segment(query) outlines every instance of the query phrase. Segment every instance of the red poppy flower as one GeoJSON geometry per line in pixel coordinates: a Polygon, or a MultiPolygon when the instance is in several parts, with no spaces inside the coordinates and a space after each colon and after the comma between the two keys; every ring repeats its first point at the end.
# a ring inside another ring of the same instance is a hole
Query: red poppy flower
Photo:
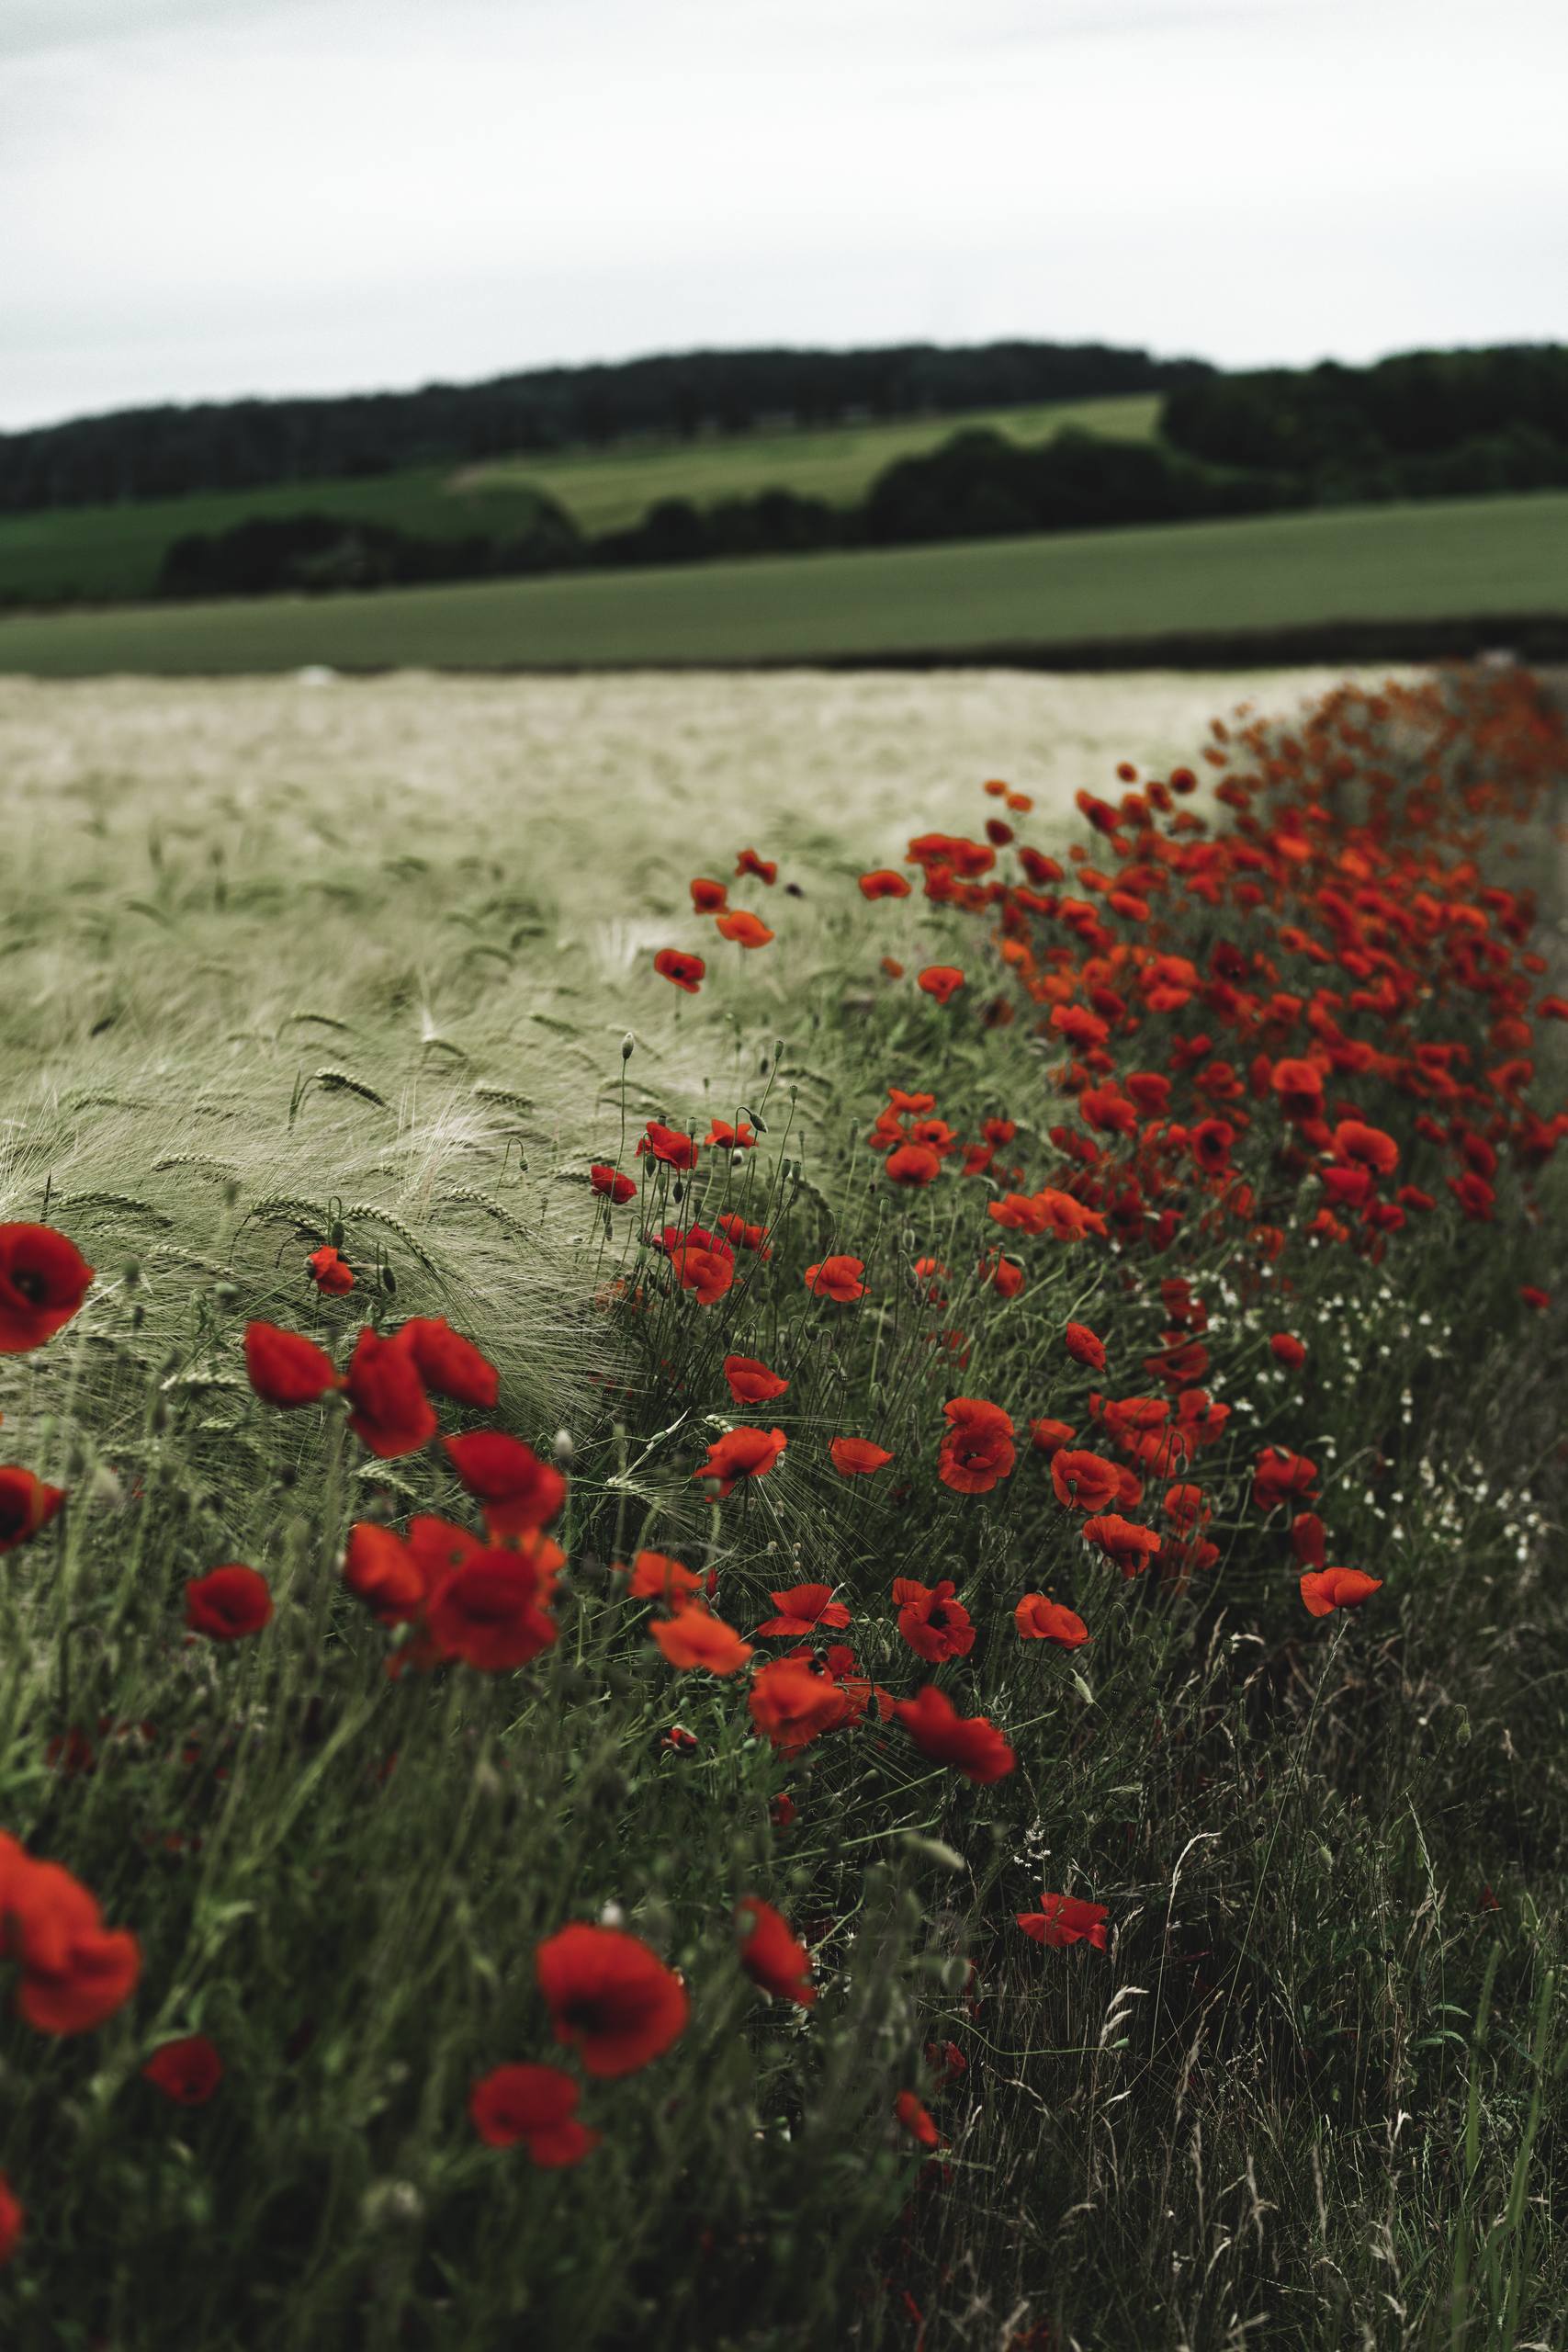
{"type": "Polygon", "coordinates": [[[728,902],[728,888],[725,883],[707,877],[696,877],[692,880],[689,887],[694,908],[698,914],[716,913],[724,910],[728,902]]]}
{"type": "Polygon", "coordinates": [[[656,953],[653,961],[655,972],[669,980],[683,991],[694,995],[699,992],[705,971],[705,963],[701,956],[673,948],[665,948],[656,953]]]}
{"type": "Polygon", "coordinates": [[[852,1618],[847,1605],[834,1599],[832,1586],[818,1582],[807,1582],[769,1594],[778,1614],[757,1628],[759,1637],[784,1636],[798,1639],[808,1635],[817,1629],[841,1630],[849,1626],[852,1618]]]}
{"type": "Polygon", "coordinates": [[[926,1685],[913,1699],[897,1702],[892,1712],[923,1754],[935,1762],[949,1765],[976,1785],[991,1784],[1012,1771],[1017,1761],[1014,1751],[987,1717],[961,1718],[949,1699],[934,1685],[926,1685]]]}
{"type": "Polygon", "coordinates": [[[584,2071],[599,2079],[616,2079],[638,2070],[667,2051],[684,2030],[689,2018],[689,2001],[682,1981],[637,1937],[618,1928],[572,1923],[539,1945],[536,1953],[536,1973],[558,2041],[577,2048],[584,2071]]]}
{"type": "Polygon", "coordinates": [[[827,1297],[840,1303],[852,1303],[862,1297],[865,1291],[863,1261],[849,1255],[835,1255],[807,1268],[804,1279],[807,1289],[815,1296],[827,1297]]]}
{"type": "Polygon", "coordinates": [[[1540,1312],[1549,1309],[1551,1305],[1551,1294],[1547,1290],[1532,1284],[1520,1285],[1519,1295],[1522,1302],[1535,1311],[1540,1312]]]}
{"type": "Polygon", "coordinates": [[[497,1370],[472,1343],[453,1330],[444,1317],[417,1317],[404,1323],[395,1338],[410,1352],[423,1385],[431,1392],[479,1409],[494,1410],[500,1384],[497,1370]]]}
{"type": "Polygon", "coordinates": [[[498,2066],[474,2083],[468,2098],[468,2113],[479,2136],[492,2147],[509,2148],[523,2143],[532,2162],[543,2168],[562,2168],[577,2164],[599,2143],[601,2136],[574,2119],[581,2094],[575,2082],[560,2069],[542,2064],[515,2064],[498,2066]]]}
{"type": "Polygon", "coordinates": [[[462,1485],[480,1501],[488,1531],[493,1538],[508,1537],[545,1527],[558,1515],[565,1499],[566,1483],[559,1471],[538,1457],[527,1444],[500,1430],[481,1430],[443,1440],[444,1448],[462,1485]]]}
{"type": "Polygon", "coordinates": [[[323,1246],[309,1255],[306,1261],[308,1272],[321,1293],[326,1295],[344,1295],[355,1286],[355,1278],[352,1269],[337,1249],[330,1246],[323,1246]]]}
{"type": "Polygon", "coordinates": [[[1270,1338],[1269,1348],[1276,1360],[1290,1370],[1299,1370],[1305,1362],[1306,1349],[1301,1340],[1292,1334],[1279,1332],[1270,1338]]]}
{"type": "Polygon", "coordinates": [[[1065,1341],[1067,1352],[1077,1361],[1099,1371],[1105,1369],[1106,1358],[1104,1344],[1090,1328],[1070,1320],[1066,1327],[1065,1341]]]}
{"type": "Polygon", "coordinates": [[[830,1441],[829,1450],[835,1469],[844,1477],[870,1476],[894,1459],[890,1452],[863,1438],[838,1437],[830,1441]]]}
{"type": "Polygon", "coordinates": [[[895,869],[877,869],[861,875],[858,886],[863,897],[869,901],[886,899],[901,899],[910,895],[911,884],[895,869]]]}
{"type": "Polygon", "coordinates": [[[232,1640],[254,1634],[266,1625],[275,1611],[272,1597],[265,1578],[248,1566],[230,1563],[186,1584],[186,1625],[216,1640],[232,1640]]]}
{"type": "Polygon", "coordinates": [[[856,1711],[852,1698],[832,1679],[813,1671],[808,1665],[791,1657],[770,1661],[754,1675],[749,1694],[749,1710],[756,1728],[781,1754],[795,1755],[824,1733],[840,1728],[853,1719],[856,1711]]]}
{"type": "Polygon", "coordinates": [[[738,1480],[744,1477],[760,1477],[772,1469],[785,1449],[788,1440],[780,1429],[766,1431],[755,1426],[740,1425],[709,1444],[706,1463],[691,1474],[694,1479],[717,1478],[720,1497],[727,1497],[738,1480]]]}
{"type": "Polygon", "coordinates": [[[66,1490],[44,1484],[31,1472],[19,1466],[0,1467],[0,1555],[10,1552],[33,1538],[54,1517],[66,1498],[66,1490]]]}
{"type": "Polygon", "coordinates": [[[348,1365],[345,1384],[350,1401],[349,1425],[369,1451],[381,1459],[397,1458],[421,1450],[436,1432],[436,1419],[411,1351],[397,1340],[387,1340],[367,1325],[361,1330],[348,1365]]]}
{"type": "Polygon", "coordinates": [[[192,2107],[204,2105],[215,2093],[224,2071],[217,2047],[207,2035],[198,2034],[164,2044],[141,2070],[142,2076],[174,2103],[192,2107]]]}
{"type": "Polygon", "coordinates": [[[736,910],[716,917],[716,927],[723,937],[747,950],[753,950],[764,946],[774,939],[775,933],[754,914],[747,910],[736,910]]]}
{"type": "Polygon", "coordinates": [[[923,2148],[933,2150],[941,2145],[941,2134],[934,2120],[914,2091],[905,2090],[898,2094],[895,2102],[895,2114],[899,2124],[923,2148]]]}
{"type": "Polygon", "coordinates": [[[1309,1502],[1315,1498],[1316,1465],[1305,1457],[1269,1445],[1258,1454],[1252,1489],[1252,1501],[1265,1514],[1294,1501],[1309,1502]]]}
{"type": "Polygon", "coordinates": [[[1046,1417],[1032,1420],[1030,1425],[1032,1446],[1051,1459],[1065,1447],[1069,1446],[1077,1433],[1073,1427],[1059,1419],[1046,1417]]]}
{"type": "Polygon", "coordinates": [[[68,1238],[51,1227],[29,1223],[0,1223],[0,1353],[27,1352],[41,1346],[75,1316],[95,1274],[68,1238]]]}
{"type": "Polygon", "coordinates": [[[1397,1142],[1383,1131],[1356,1120],[1343,1120],[1334,1128],[1334,1149],[1339,1158],[1363,1165],[1381,1176],[1390,1175],[1398,1166],[1400,1155],[1397,1142]]]}
{"type": "Polygon", "coordinates": [[[700,1148],[694,1137],[656,1120],[649,1120],[645,1135],[637,1144],[635,1156],[640,1157],[647,1154],[661,1164],[684,1171],[694,1168],[700,1148]]]}
{"type": "Polygon", "coordinates": [[[26,2219],[24,2210],[12,2189],[8,2176],[0,2170],[0,2267],[6,2265],[13,2257],[24,2233],[26,2219]]]}
{"type": "Polygon", "coordinates": [[[1084,1940],[1103,1952],[1107,1948],[1108,1907],[1061,1894],[1043,1894],[1039,1913],[1015,1916],[1019,1926],[1031,1939],[1053,1949],[1062,1949],[1084,1940]]]}
{"type": "Polygon", "coordinates": [[[1033,1593],[1024,1595],[1014,1610],[1015,1624],[1021,1640],[1046,1640],[1069,1650],[1082,1645],[1091,1638],[1081,1618],[1069,1609],[1043,1594],[1033,1593]]]}
{"type": "Polygon", "coordinates": [[[708,1146],[729,1150],[750,1150],[756,1147],[757,1136],[750,1125],[743,1121],[736,1125],[715,1117],[712,1121],[709,1133],[705,1140],[708,1146]]]}
{"type": "Polygon", "coordinates": [[[738,1404],[755,1405],[770,1401],[786,1392],[789,1382],[773,1372],[758,1359],[730,1354],[724,1359],[722,1370],[733,1401],[738,1404]]]}
{"type": "Polygon", "coordinates": [[[1004,1299],[1010,1299],[1019,1295],[1024,1284],[1024,1270],[1019,1262],[1009,1259],[998,1251],[990,1251],[981,1258],[978,1270],[981,1279],[989,1281],[1004,1299]]]}
{"type": "Polygon", "coordinates": [[[965,1608],[954,1600],[955,1585],[946,1578],[931,1588],[914,1578],[895,1578],[891,1590],[900,1633],[910,1647],[928,1663],[939,1664],[951,1657],[966,1655],[974,1646],[976,1633],[965,1608]]]}
{"type": "Polygon", "coordinates": [[[1359,1607],[1371,1594],[1382,1587],[1382,1582],[1359,1570],[1342,1566],[1329,1566],[1303,1573],[1299,1585],[1305,1608],[1316,1618],[1340,1609],[1359,1607]]]}
{"type": "Polygon", "coordinates": [[[737,1924],[742,1932],[739,1949],[741,1965],[755,1983],[775,1998],[791,2001],[806,2008],[818,1998],[818,1987],[812,1983],[809,1960],[805,1944],[795,1936],[782,1915],[760,1897],[744,1896],[737,1908],[737,1924]]]}
{"type": "Polygon", "coordinates": [[[702,1588],[705,1580],[703,1575],[667,1555],[649,1551],[639,1551],[630,1569],[621,1571],[628,1576],[628,1598],[659,1600],[673,1614],[702,1588]]]}
{"type": "Polygon", "coordinates": [[[889,1181],[897,1184],[911,1187],[922,1187],[934,1182],[940,1175],[942,1163],[939,1153],[929,1146],[918,1143],[907,1143],[891,1151],[885,1166],[889,1181]]]}
{"type": "Polygon", "coordinates": [[[765,884],[771,886],[775,883],[778,868],[776,862],[761,858],[753,848],[747,848],[740,853],[735,871],[737,879],[747,875],[760,879],[765,884]]]}
{"type": "Polygon", "coordinates": [[[652,1621],[648,1630],[669,1664],[681,1670],[703,1669],[721,1678],[738,1671],[755,1653],[731,1626],[708,1611],[705,1605],[694,1600],[668,1619],[652,1621]]]}
{"type": "Polygon", "coordinates": [[[355,1522],[351,1528],[344,1555],[344,1578],[350,1590],[367,1604],[381,1623],[392,1624],[412,1619],[423,1604],[428,1587],[426,1577],[410,1546],[391,1530],[373,1522],[355,1522]]]}
{"type": "Polygon", "coordinates": [[[965,985],[964,976],[961,968],[942,965],[926,967],[917,977],[917,985],[922,991],[934,998],[939,1004],[945,1006],[955,993],[965,985]]]}
{"type": "Polygon", "coordinates": [[[1298,1563],[1306,1567],[1322,1568],[1326,1559],[1326,1531],[1323,1520],[1314,1511],[1301,1511],[1296,1514],[1290,1531],[1292,1550],[1298,1563]]]}
{"type": "Polygon", "coordinates": [[[243,1344],[246,1370],[252,1387],[264,1400],[287,1410],[319,1402],[325,1394],[344,1385],[326,1352],[310,1340],[262,1320],[247,1324],[243,1344]]]}
{"type": "Polygon", "coordinates": [[[558,1628],[547,1613],[555,1573],[562,1563],[561,1552],[550,1540],[536,1531],[520,1548],[478,1548],[442,1578],[425,1603],[423,1625],[438,1656],[489,1672],[514,1670],[555,1643],[558,1628]]]}
{"type": "Polygon", "coordinates": [[[986,1400],[963,1397],[951,1400],[942,1409],[951,1428],[939,1451],[938,1473],[942,1482],[957,1493],[975,1494],[988,1492],[1012,1471],[1016,1458],[1013,1422],[1002,1408],[986,1400]]]}
{"type": "Polygon", "coordinates": [[[1117,1465],[1090,1451],[1060,1449],[1052,1459],[1052,1486],[1060,1503],[1088,1512],[1100,1512],[1121,1493],[1121,1473],[1117,1465]]]}
{"type": "Polygon", "coordinates": [[[1156,1532],[1125,1520],[1118,1513],[1091,1516],[1084,1524],[1083,1536],[1103,1553],[1127,1579],[1144,1572],[1150,1559],[1161,1550],[1162,1539],[1156,1532]]]}
{"type": "Polygon", "coordinates": [[[115,2013],[130,1998],[139,1978],[141,1959],[136,1938],[127,1930],[105,1930],[98,1904],[89,1890],[59,1864],[34,1860],[14,1838],[0,1834],[0,1958],[17,1960],[21,1971],[17,2010],[36,2030],[63,2035],[91,2030],[115,2013]]]}
{"type": "Polygon", "coordinates": [[[754,1252],[765,1261],[773,1254],[767,1243],[765,1227],[760,1224],[749,1223],[737,1213],[724,1213],[716,1217],[716,1224],[735,1248],[744,1248],[754,1252]]]}
{"type": "Polygon", "coordinates": [[[591,1163],[590,1182],[593,1192],[611,1200],[615,1204],[621,1204],[634,1197],[637,1191],[635,1180],[604,1163],[591,1163]]]}
{"type": "Polygon", "coordinates": [[[1202,1488],[1190,1481],[1169,1486],[1162,1500],[1162,1511],[1183,1535],[1206,1523],[1212,1516],[1212,1507],[1202,1488]]]}

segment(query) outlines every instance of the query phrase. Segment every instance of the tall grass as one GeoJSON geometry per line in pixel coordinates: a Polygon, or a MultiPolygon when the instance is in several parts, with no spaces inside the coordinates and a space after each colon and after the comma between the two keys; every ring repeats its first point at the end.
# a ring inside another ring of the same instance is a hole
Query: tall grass
{"type": "Polygon", "coordinates": [[[527,819],[413,847],[300,791],[290,856],[245,789],[126,864],[111,776],[74,783],[102,823],[101,856],[52,877],[41,832],[13,869],[6,1216],[62,1227],[99,1270],[73,1323],[3,1370],[6,1457],[69,1490],[63,1512],[4,1562],[0,1826],[76,1875],[141,1946],[136,1994],[93,2030],[54,2037],[6,2018],[2,2163],[28,2219],[0,2290],[19,2347],[710,2346],[1505,2346],[1559,2341],[1568,2301],[1561,2224],[1568,1615],[1561,1581],[1562,1312],[1520,1297],[1564,1280],[1561,1156],[1512,1149],[1562,1102],[1551,1021],[1532,1024],[1532,1075],[1487,1087],[1557,948],[1521,888],[1552,883],[1564,740],[1528,681],[1331,697],[1314,718],[1211,741],[1235,805],[1206,898],[1177,793],[1092,811],[1108,829],[1059,883],[950,879],[963,850],[931,851],[907,902],[867,906],[840,865],[801,850],[772,885],[729,879],[751,821],[677,846],[778,933],[750,956],[688,916],[640,936],[634,971],[556,957],[557,910],[527,819]],[[553,1645],[517,1671],[412,1668],[339,1573],[348,1526],[475,1515],[440,1448],[369,1455],[333,1401],[282,1413],[252,1393],[241,1341],[257,1318],[311,1333],[343,1363],[355,1331],[444,1313],[500,1367],[497,1413],[442,1405],[445,1430],[495,1420],[570,1472],[553,1645]],[[592,2153],[558,2172],[475,2134],[470,2086],[502,2063],[558,2063],[534,1953],[566,1920],[621,1923],[683,1975],[691,2021],[646,2069],[581,2085],[592,2153]],[[777,1592],[820,1581],[845,1605],[861,1677],[862,1716],[785,1753],[749,1706],[777,1592]],[[1047,1416],[1125,1465],[1167,1549],[1127,1581],[1086,1546],[1029,1427],[1047,1416]],[[651,1549],[713,1577],[712,1609],[756,1650],[736,1676],[671,1668],[617,1566],[651,1549]],[[1252,1473],[1269,1445],[1310,1457],[1331,1559],[1382,1579],[1361,1610],[1307,1616],[1285,1506],[1260,1509],[1252,1473]],[[1421,1134],[1416,1046],[1459,1046],[1481,1094],[1443,1111],[1504,1147],[1491,1217],[1469,1216],[1449,1186],[1460,1138],[1421,1134]],[[1354,1207],[1319,1216],[1348,1114],[1387,1131],[1433,1205],[1384,1232],[1354,1207]],[[882,1704],[931,1683],[1003,1731],[1015,1768],[981,1786],[927,1754],[882,1704]],[[1203,1392],[1230,1419],[1193,1460],[1136,1465],[1093,1399],[1203,1392]],[[772,1903],[809,1947],[815,2005],[767,1998],[737,1960],[736,1904],[772,1903]],[[891,1087],[931,1091],[955,1134],[931,1184],[894,1185],[873,1124],[891,1087]],[[1016,1464],[978,1494],[938,1475],[953,1396],[996,1400],[1015,1423],[1016,1464]],[[249,1638],[186,1637],[185,1585],[230,1560],[263,1572],[275,1614],[249,1638]],[[659,1236],[731,1216],[767,1230],[711,1305],[681,1283],[659,1236]],[[892,1579],[953,1580],[975,1646],[931,1665],[897,1625],[892,1579]],[[1045,1184],[1112,1218],[1105,1238],[1066,1242],[998,1225],[988,1208],[1045,1184]],[[1139,1069],[1172,1077],[1172,1116],[1126,1145],[1081,1107],[1139,1069]],[[160,2044],[202,2033],[223,2075],[202,2106],[172,2105],[141,2072],[160,2044]],[[694,1133],[745,1119],[759,1141],[681,1172],[633,1149],[650,1117],[694,1133]],[[713,1442],[749,1422],[785,1431],[783,1458],[722,1498],[701,1475],[713,1442]],[[1105,1947],[1043,1948],[1019,1930],[1045,1889],[1105,1906],[1105,1947]],[[1280,1119],[1268,1071],[1303,1051],[1323,1061],[1330,1141],[1280,1119]],[[1093,1638],[1076,1651],[1018,1638],[1013,1609],[1029,1590],[1069,1603],[1093,1638]],[[1213,1563],[1183,1559],[1163,1493],[1201,1483],[1213,1563]],[[649,968],[655,943],[705,954],[704,994],[680,1003],[649,968]],[[1198,967],[1186,1002],[1149,1003],[1144,940],[1198,967]],[[760,1357],[789,1387],[757,1409],[732,1403],[722,1360],[760,1357]],[[317,1295],[302,1260],[335,1238],[357,1275],[346,1298],[317,1295]],[[858,1303],[812,1295],[805,1270],[840,1253],[864,1266],[858,1303]],[[1350,1050],[1276,1002],[1332,986],[1350,1050]],[[849,1480],[828,1452],[835,1436],[874,1440],[892,1461],[849,1480]],[[588,1187],[591,1161],[633,1172],[638,1197],[613,1207],[588,1187]],[[1108,1038],[1069,1045],[1051,1011],[1099,1006],[1108,1038]],[[1217,1164],[1184,1140],[1206,1112],[1234,1129],[1217,1164]],[[934,963],[967,976],[946,1007],[912,984],[934,963]],[[1065,1351],[1069,1320],[1105,1342],[1103,1374],[1065,1351]],[[1114,908],[1090,877],[1111,865],[1149,915],[1114,908]],[[1000,1246],[1025,1277],[1005,1299],[981,1265],[1000,1246]],[[934,2120],[928,2149],[894,2113],[911,2093],[934,2120]],[[984,1161],[983,1122],[1016,1126],[984,1161]]]}

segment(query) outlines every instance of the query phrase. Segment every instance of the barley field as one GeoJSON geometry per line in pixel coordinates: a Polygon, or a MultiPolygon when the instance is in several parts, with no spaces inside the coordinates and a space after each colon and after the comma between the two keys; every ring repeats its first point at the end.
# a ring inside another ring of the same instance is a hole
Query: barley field
{"type": "Polygon", "coordinates": [[[20,2352],[1541,2352],[1568,2321],[1568,1595],[1565,721],[1540,682],[1501,666],[1435,674],[457,677],[0,680],[6,983],[0,1011],[0,2344],[20,2352]]]}

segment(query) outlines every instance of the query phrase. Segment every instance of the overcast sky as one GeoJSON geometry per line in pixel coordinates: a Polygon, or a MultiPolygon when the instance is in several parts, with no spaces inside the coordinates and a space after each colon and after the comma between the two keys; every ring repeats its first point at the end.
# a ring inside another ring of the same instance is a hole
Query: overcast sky
{"type": "Polygon", "coordinates": [[[0,0],[0,427],[156,400],[377,388],[703,345],[967,341],[1013,335],[1132,343],[1239,364],[1365,356],[1417,345],[1568,338],[1568,6],[1556,0],[0,0]]]}

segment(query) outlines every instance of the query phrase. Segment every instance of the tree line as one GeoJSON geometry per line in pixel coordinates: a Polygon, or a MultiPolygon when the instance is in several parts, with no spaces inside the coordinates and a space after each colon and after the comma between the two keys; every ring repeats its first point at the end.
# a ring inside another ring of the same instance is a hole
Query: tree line
{"type": "Polygon", "coordinates": [[[422,465],[452,465],[656,435],[692,439],[705,432],[739,433],[774,422],[815,426],[859,415],[886,420],[1167,390],[1203,380],[1214,371],[1199,359],[1157,359],[1141,348],[1016,341],[964,348],[916,345],[844,351],[781,348],[660,355],[622,363],[534,369],[469,385],[434,383],[411,391],[138,408],[0,435],[0,511],[19,511],[377,475],[422,465]]]}

